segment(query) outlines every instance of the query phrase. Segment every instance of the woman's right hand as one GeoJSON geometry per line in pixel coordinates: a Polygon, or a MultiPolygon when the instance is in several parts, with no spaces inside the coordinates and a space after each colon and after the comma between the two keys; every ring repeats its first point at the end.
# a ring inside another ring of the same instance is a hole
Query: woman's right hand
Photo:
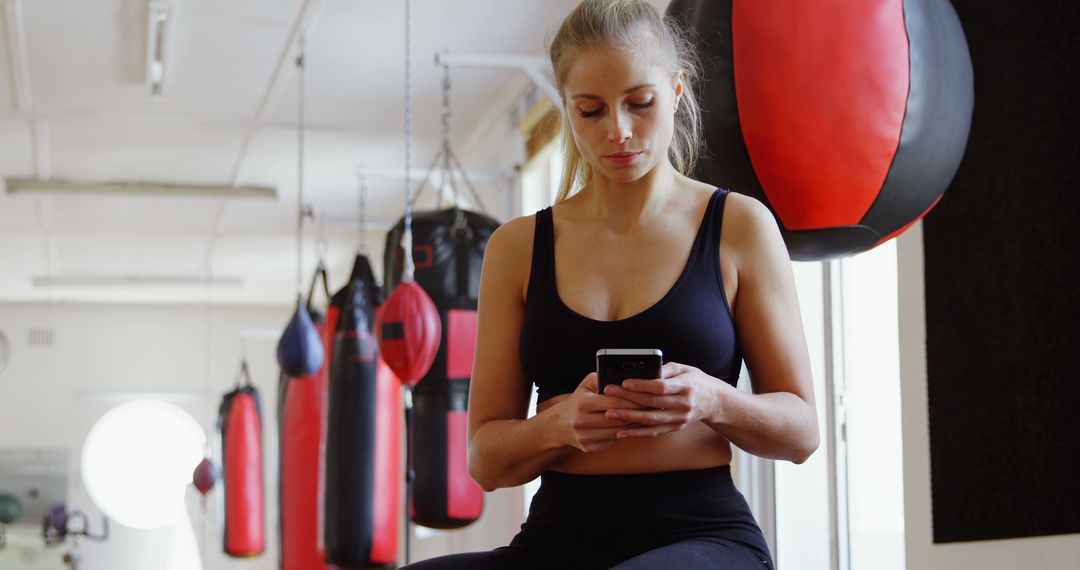
{"type": "Polygon", "coordinates": [[[587,375],[574,391],[549,408],[553,414],[560,441],[565,445],[586,453],[594,453],[605,449],[616,442],[616,433],[623,428],[639,426],[622,420],[607,418],[604,413],[609,409],[642,409],[641,405],[631,401],[616,397],[598,394],[597,374],[594,372],[587,375]]]}

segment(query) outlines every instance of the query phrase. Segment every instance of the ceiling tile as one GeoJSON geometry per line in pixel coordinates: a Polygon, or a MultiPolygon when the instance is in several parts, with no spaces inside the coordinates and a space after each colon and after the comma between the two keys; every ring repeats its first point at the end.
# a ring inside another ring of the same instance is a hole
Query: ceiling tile
{"type": "Polygon", "coordinates": [[[200,184],[220,184],[227,181],[240,150],[244,130],[237,128],[218,128],[144,123],[108,123],[91,119],[51,121],[52,171],[54,178],[89,181],[139,180],[200,184]]]}
{"type": "Polygon", "coordinates": [[[33,177],[33,148],[30,129],[26,120],[0,120],[0,172],[0,176],[7,177],[33,177]]]}
{"type": "Polygon", "coordinates": [[[24,196],[0,194],[0,230],[15,229],[35,229],[39,227],[39,222],[36,198],[24,196]]]}
{"type": "Polygon", "coordinates": [[[0,2],[0,111],[8,111],[15,110],[16,102],[12,99],[13,87],[10,80],[12,76],[9,63],[12,59],[8,47],[10,43],[7,38],[7,32],[6,17],[3,10],[3,4],[0,2]]]}
{"type": "Polygon", "coordinates": [[[192,236],[98,235],[56,233],[57,257],[54,268],[56,275],[188,275],[203,274],[205,270],[205,258],[209,243],[209,237],[192,236]]]}
{"type": "Polygon", "coordinates": [[[7,277],[18,276],[23,277],[42,273],[46,271],[45,248],[45,239],[42,233],[38,232],[16,231],[1,231],[0,236],[0,248],[2,263],[0,267],[0,273],[7,277]]]}
{"type": "Polygon", "coordinates": [[[213,229],[215,220],[220,206],[219,201],[195,199],[167,198],[137,198],[100,195],[83,197],[57,196],[51,198],[53,228],[59,232],[75,232],[120,233],[137,232],[143,234],[156,233],[179,234],[209,234],[213,229]]]}
{"type": "Polygon", "coordinates": [[[101,0],[93,2],[23,2],[27,41],[36,108],[88,111],[110,113],[186,115],[238,119],[250,119],[270,78],[301,0],[272,0],[260,3],[268,9],[260,14],[251,0],[221,8],[221,2],[174,2],[165,99],[157,101],[147,98],[144,85],[148,2],[141,0],[101,0]]]}

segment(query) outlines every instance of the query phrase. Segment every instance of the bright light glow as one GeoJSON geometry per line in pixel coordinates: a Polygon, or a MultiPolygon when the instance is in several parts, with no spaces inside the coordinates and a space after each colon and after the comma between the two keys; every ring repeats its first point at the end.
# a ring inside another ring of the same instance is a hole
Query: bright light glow
{"type": "Polygon", "coordinates": [[[162,527],[174,523],[183,512],[185,488],[191,481],[193,470],[202,459],[207,436],[195,420],[181,408],[169,403],[152,400],[140,400],[119,405],[103,415],[91,429],[84,444],[82,455],[82,474],[86,489],[94,502],[111,519],[128,527],[145,529],[162,527]]]}

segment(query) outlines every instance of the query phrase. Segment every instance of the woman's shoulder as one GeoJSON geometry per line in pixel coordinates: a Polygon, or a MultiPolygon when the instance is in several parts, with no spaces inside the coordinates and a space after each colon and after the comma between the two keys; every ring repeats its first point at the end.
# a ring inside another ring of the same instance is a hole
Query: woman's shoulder
{"type": "Polygon", "coordinates": [[[535,213],[514,218],[500,225],[489,238],[484,251],[484,271],[501,286],[519,286],[522,290],[522,300],[528,282],[531,266],[533,241],[536,224],[535,213]]]}
{"type": "Polygon", "coordinates": [[[721,240],[732,259],[740,269],[748,269],[756,263],[771,263],[776,259],[787,258],[786,247],[776,218],[770,208],[753,196],[731,191],[726,198],[722,224],[722,236],[721,240]]]}
{"type": "Polygon", "coordinates": [[[723,224],[739,229],[741,234],[746,231],[760,231],[762,225],[775,224],[775,219],[770,208],[755,197],[729,190],[725,200],[723,224]]]}
{"type": "Polygon", "coordinates": [[[529,214],[513,218],[501,224],[491,235],[487,244],[487,249],[496,248],[499,253],[512,254],[518,254],[523,253],[523,248],[531,250],[536,224],[536,214],[529,214]]]}

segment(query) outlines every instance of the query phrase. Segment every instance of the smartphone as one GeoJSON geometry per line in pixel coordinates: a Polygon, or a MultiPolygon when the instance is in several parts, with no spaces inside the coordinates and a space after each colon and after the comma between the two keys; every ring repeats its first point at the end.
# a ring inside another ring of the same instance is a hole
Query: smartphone
{"type": "Polygon", "coordinates": [[[646,379],[661,378],[662,354],[660,349],[609,349],[599,349],[596,354],[598,382],[598,393],[603,394],[605,387],[609,384],[621,385],[622,381],[629,378],[646,379]]]}

